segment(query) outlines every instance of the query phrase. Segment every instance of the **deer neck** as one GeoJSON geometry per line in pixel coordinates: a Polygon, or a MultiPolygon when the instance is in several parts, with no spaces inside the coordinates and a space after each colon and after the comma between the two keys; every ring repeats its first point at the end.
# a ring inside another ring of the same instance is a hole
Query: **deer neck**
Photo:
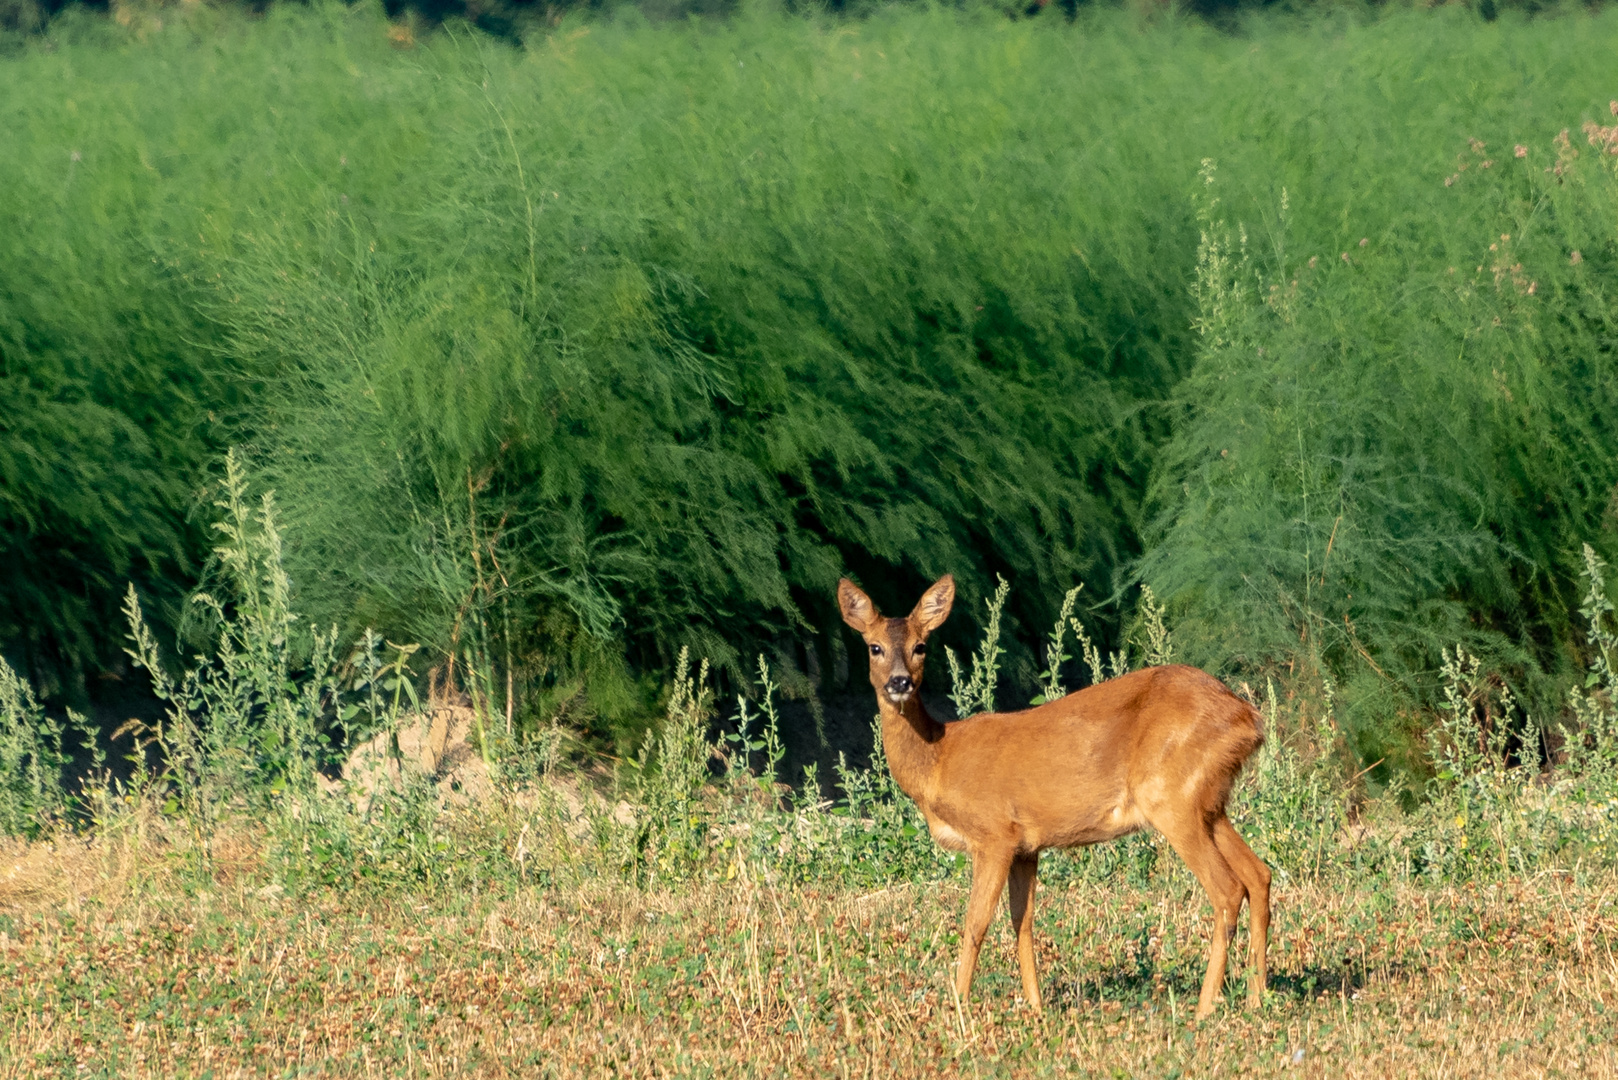
{"type": "Polygon", "coordinates": [[[932,718],[921,703],[918,695],[913,695],[901,706],[895,705],[883,695],[878,695],[883,746],[890,771],[901,790],[925,809],[932,792],[941,742],[945,733],[945,726],[932,718]]]}

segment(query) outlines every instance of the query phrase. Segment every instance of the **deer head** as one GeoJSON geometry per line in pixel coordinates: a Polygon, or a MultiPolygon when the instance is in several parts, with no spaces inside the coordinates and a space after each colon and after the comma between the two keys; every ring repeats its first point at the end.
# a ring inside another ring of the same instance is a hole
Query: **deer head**
{"type": "Polygon", "coordinates": [[[846,623],[863,636],[869,654],[870,680],[880,699],[901,707],[915,693],[922,680],[927,638],[949,615],[953,601],[955,588],[952,576],[944,575],[924,593],[907,618],[883,618],[868,595],[846,578],[839,581],[838,596],[842,615],[846,623]]]}

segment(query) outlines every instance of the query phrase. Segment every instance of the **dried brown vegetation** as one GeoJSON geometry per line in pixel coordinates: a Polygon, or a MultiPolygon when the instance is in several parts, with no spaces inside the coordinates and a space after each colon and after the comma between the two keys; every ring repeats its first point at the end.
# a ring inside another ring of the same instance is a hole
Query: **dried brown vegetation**
{"type": "Polygon", "coordinates": [[[1039,944],[1049,1007],[1042,1021],[1017,1004],[1013,937],[998,916],[984,954],[982,998],[959,1003],[949,988],[962,888],[906,884],[876,891],[775,887],[752,876],[673,892],[587,886],[440,897],[334,891],[291,897],[263,884],[246,834],[219,843],[221,874],[211,888],[183,887],[177,859],[132,849],[117,863],[92,846],[8,848],[0,888],[0,1076],[156,1076],[1020,1075],[1585,1076],[1618,1074],[1611,1032],[1618,996],[1616,877],[1553,874],[1469,887],[1301,885],[1277,889],[1271,988],[1262,1009],[1242,1009],[1238,993],[1211,1021],[1192,1023],[1207,916],[1199,889],[1181,870],[1144,889],[1078,882],[1046,890],[1039,944]]]}

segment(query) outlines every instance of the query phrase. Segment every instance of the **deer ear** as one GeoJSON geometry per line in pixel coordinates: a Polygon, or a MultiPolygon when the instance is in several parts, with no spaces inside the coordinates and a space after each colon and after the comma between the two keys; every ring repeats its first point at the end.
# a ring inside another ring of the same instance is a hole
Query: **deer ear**
{"type": "Polygon", "coordinates": [[[923,594],[910,616],[910,620],[918,625],[923,633],[930,633],[945,621],[951,610],[955,594],[955,584],[951,575],[946,574],[939,579],[923,594]]]}
{"type": "Polygon", "coordinates": [[[881,618],[870,598],[849,579],[843,578],[838,583],[838,601],[844,621],[851,627],[863,635],[881,618]]]}

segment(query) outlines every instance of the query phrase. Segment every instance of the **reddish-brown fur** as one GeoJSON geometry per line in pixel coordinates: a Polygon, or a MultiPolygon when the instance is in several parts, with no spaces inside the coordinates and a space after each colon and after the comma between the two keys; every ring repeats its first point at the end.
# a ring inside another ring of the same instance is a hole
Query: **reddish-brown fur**
{"type": "Polygon", "coordinates": [[[1196,1016],[1209,1015],[1223,982],[1228,949],[1244,899],[1250,903],[1251,1002],[1258,1005],[1265,985],[1270,872],[1237,835],[1224,810],[1236,772],[1262,740],[1256,711],[1209,674],[1178,664],[1136,671],[1025,711],[983,714],[945,725],[928,715],[916,692],[922,679],[925,640],[948,616],[954,597],[954,580],[946,575],[928,589],[907,619],[884,619],[867,596],[846,578],[838,584],[842,617],[866,640],[889,768],[898,784],[921,808],[936,842],[972,856],[973,882],[962,935],[956,986],[962,1000],[970,989],[979,950],[1000,895],[1008,887],[1024,993],[1036,1012],[1042,1008],[1032,942],[1033,895],[1040,851],[1109,841],[1150,825],[1169,841],[1206,889],[1214,909],[1213,939],[1196,1016]]]}

